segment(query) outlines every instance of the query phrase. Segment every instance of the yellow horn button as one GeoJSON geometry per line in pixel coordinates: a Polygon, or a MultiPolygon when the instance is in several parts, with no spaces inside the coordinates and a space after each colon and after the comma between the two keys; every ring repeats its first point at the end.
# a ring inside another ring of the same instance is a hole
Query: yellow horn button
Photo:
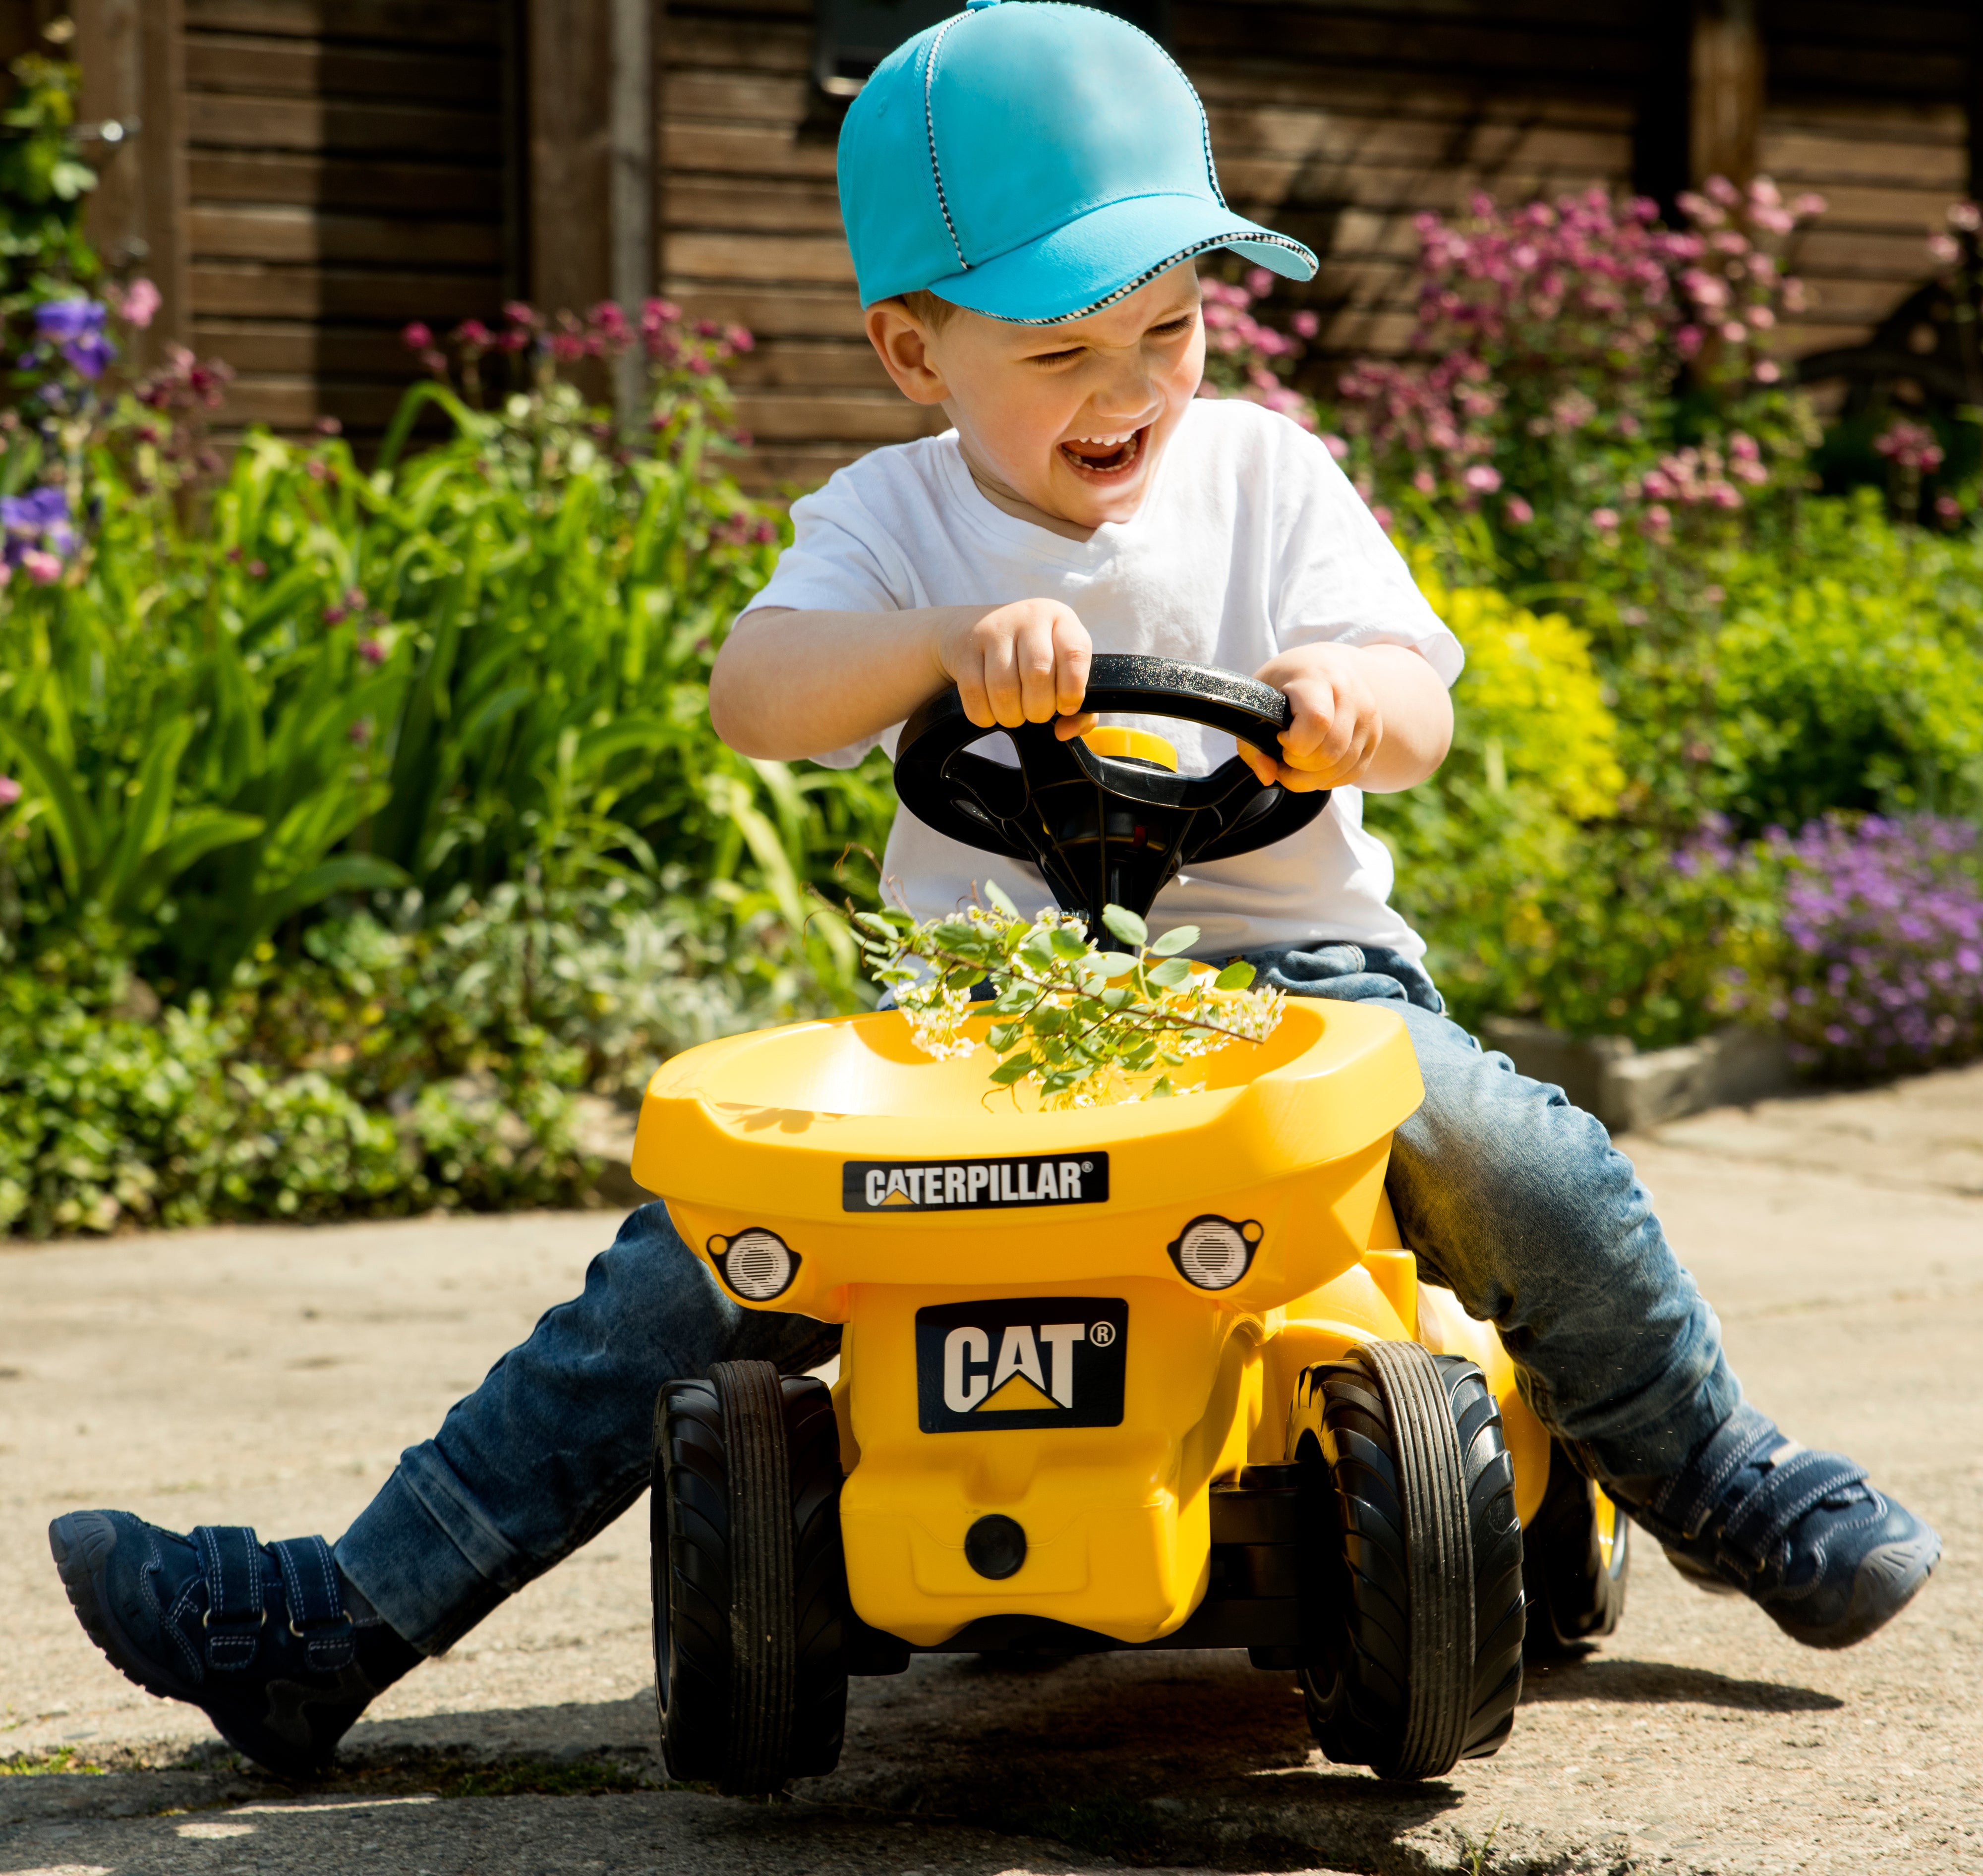
{"type": "Polygon", "coordinates": [[[1173,746],[1163,738],[1146,731],[1123,726],[1100,726],[1085,733],[1082,739],[1094,754],[1106,757],[1142,760],[1175,773],[1178,768],[1178,756],[1173,746]]]}

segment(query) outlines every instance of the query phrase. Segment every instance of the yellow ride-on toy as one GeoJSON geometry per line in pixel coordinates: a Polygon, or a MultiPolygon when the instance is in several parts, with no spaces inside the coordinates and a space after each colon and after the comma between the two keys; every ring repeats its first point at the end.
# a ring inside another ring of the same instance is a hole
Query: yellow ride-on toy
{"type": "MultiPolygon", "coordinates": [[[[1230,1044],[1205,1058],[1200,1092],[1063,1111],[987,1096],[990,1053],[940,1060],[919,1051],[899,1013],[801,1023],[701,1046],[670,1060],[648,1087],[633,1167],[737,1303],[844,1324],[837,1387],[741,1361],[663,1387],[656,1410],[653,1574],[657,1691],[670,1772],[746,1793],[832,1769],[841,1751],[848,1676],[901,1671],[915,1652],[1244,1647],[1258,1667],[1296,1670],[1323,1752],[1393,1778],[1431,1777],[1497,1748],[1511,1729],[1523,1657],[1525,1524],[1530,1644],[1564,1647],[1613,1627],[1622,1601],[1626,1527],[1525,1405],[1496,1333],[1417,1275],[1384,1193],[1390,1136],[1423,1095],[1403,1021],[1370,1005],[1297,998],[1266,1043],[1230,1044]]],[[[1304,825],[1327,798],[1262,787],[1236,756],[1203,778],[1175,774],[1157,739],[1104,730],[1086,747],[1036,725],[1012,733],[1017,768],[969,753],[979,737],[951,692],[924,706],[905,728],[895,774],[904,806],[946,833],[1039,866],[1062,904],[1098,930],[1106,903],[1143,913],[1181,866],[1252,851],[1304,825]]],[[[1279,693],[1233,675],[1145,657],[1097,657],[1089,709],[1189,720],[1270,750],[1289,712],[1279,693]]]]}

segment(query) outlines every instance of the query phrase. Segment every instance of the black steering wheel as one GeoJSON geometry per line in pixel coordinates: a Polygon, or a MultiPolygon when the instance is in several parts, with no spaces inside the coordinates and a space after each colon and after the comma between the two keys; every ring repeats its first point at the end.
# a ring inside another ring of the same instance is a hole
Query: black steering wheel
{"type": "MultiPolygon", "coordinates": [[[[1112,902],[1142,916],[1183,866],[1244,854],[1281,840],[1309,824],[1326,806],[1328,791],[1295,793],[1260,782],[1238,756],[1205,777],[1182,776],[1145,759],[1099,756],[1078,739],[1060,740],[1051,721],[1006,730],[1018,754],[1017,769],[971,753],[969,745],[998,732],[971,723],[954,686],[927,701],[907,721],[899,741],[894,779],[902,805],[935,830],[971,846],[1036,864],[1064,910],[1083,917],[1097,941],[1109,944],[1099,914],[1112,902]]],[[[1248,677],[1181,662],[1136,655],[1101,654],[1093,658],[1083,710],[1172,718],[1215,728],[1274,756],[1292,712],[1284,695],[1248,677]]]]}

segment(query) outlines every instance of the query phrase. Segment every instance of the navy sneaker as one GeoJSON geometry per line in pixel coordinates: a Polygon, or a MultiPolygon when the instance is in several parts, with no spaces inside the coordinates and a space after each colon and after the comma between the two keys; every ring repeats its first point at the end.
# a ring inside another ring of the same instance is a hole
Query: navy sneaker
{"type": "Polygon", "coordinates": [[[423,1657],[378,1617],[338,1569],[329,1545],[319,1536],[263,1545],[251,1527],[202,1526],[182,1537],[118,1510],[85,1510],[56,1518],[48,1528],[51,1550],[69,1597],[87,1634],[115,1667],[148,1693],[198,1705],[234,1748],[287,1780],[313,1778],[329,1767],[337,1742],[373,1699],[423,1657]]]}
{"type": "Polygon", "coordinates": [[[1662,1544],[1676,1567],[1702,1588],[1749,1596],[1794,1640],[1817,1648],[1845,1648],[1868,1637],[1900,1611],[1921,1587],[1941,1556],[1941,1540],[1931,1526],[1868,1485],[1864,1471],[1841,1455],[1811,1450],[1787,1440],[1768,1418],[1745,1404],[1693,1456],[1684,1471],[1667,1479],[1620,1480],[1620,1493],[1635,1520],[1662,1544]]]}

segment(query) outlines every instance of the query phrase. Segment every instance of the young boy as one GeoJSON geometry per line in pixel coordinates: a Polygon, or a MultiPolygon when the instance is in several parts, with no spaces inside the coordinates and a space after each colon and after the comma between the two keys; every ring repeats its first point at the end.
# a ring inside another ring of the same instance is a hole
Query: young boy
{"type": "MultiPolygon", "coordinates": [[[[849,763],[950,683],[985,728],[1042,721],[1077,734],[1092,649],[1149,653],[1256,674],[1295,706],[1277,758],[1246,753],[1263,780],[1334,792],[1324,814],[1277,846],[1183,876],[1159,901],[1164,923],[1199,924],[1206,956],[1249,953],[1268,980],[1296,993],[1388,1002],[1413,1035],[1426,1096],[1396,1136],[1388,1190],[1423,1273],[1499,1327],[1536,1410],[1691,1577],[1749,1595],[1796,1641],[1831,1648],[1859,1641],[1905,1605],[1939,1557],[1937,1536],[1841,1457],[1797,1447],[1741,1397],[1710,1310],[1668,1247],[1646,1193],[1598,1124],[1446,1020],[1416,935],[1389,906],[1389,857],[1360,827],[1361,790],[1408,788],[1443,759],[1461,653],[1323,446],[1250,403],[1197,401],[1206,344],[1192,259],[1222,248],[1296,279],[1314,271],[1308,250],[1230,212],[1217,191],[1202,108],[1175,65],[1134,28],[1078,6],[973,1],[885,61],[849,112],[840,155],[842,202],[871,341],[897,386],[954,423],[943,436],[871,453],[794,507],[798,539],[719,658],[710,699],[717,730],[745,754],[849,763]]],[[[648,1484],[650,1411],[660,1384],[736,1358],[805,1370],[836,1349],[837,1328],[731,1304],[655,1203],[632,1214],[574,1300],[552,1311],[400,1466],[334,1550],[319,1537],[266,1545],[242,1527],[170,1534],[119,1511],[71,1513],[51,1527],[53,1552],[78,1615],[112,1663],[150,1691],[197,1703],[244,1753],[293,1776],[319,1770],[372,1696],[620,1515],[648,1484]]],[[[958,845],[901,814],[884,863],[919,915],[948,910],[988,869],[1043,903],[1038,876],[958,845]]],[[[1165,726],[1190,768],[1228,753],[1216,736],[1165,726]]]]}

